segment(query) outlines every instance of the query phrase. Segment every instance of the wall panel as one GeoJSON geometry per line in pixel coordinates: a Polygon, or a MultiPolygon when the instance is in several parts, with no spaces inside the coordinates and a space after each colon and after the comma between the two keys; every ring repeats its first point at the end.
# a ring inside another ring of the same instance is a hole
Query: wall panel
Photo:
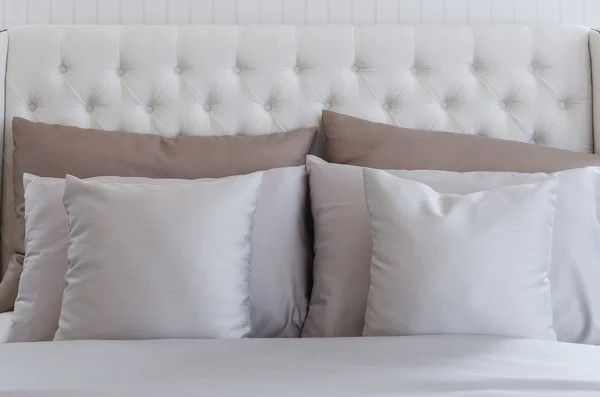
{"type": "Polygon", "coordinates": [[[199,23],[242,24],[311,24],[434,23],[514,23],[525,24],[548,23],[579,24],[600,27],[600,0],[0,0],[0,23],[2,28],[27,24],[176,24],[199,23]]]}

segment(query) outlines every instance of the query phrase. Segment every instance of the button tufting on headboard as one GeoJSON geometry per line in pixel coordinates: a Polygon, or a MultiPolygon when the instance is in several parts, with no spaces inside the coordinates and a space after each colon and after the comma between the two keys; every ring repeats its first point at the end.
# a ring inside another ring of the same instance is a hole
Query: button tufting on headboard
{"type": "MultiPolygon", "coordinates": [[[[581,151],[593,150],[592,90],[589,29],[583,27],[473,26],[407,26],[401,25],[353,26],[245,26],[29,26],[10,29],[6,81],[5,142],[11,143],[11,122],[15,115],[38,121],[102,129],[157,134],[172,138],[182,135],[211,135],[262,134],[318,125],[322,109],[331,109],[366,119],[408,127],[484,135],[581,151]]],[[[4,194],[10,194],[10,169],[4,168],[4,194]]],[[[9,164],[12,158],[11,145],[5,145],[5,159],[9,164]]]]}
{"type": "Polygon", "coordinates": [[[489,136],[529,142],[534,133],[544,137],[548,145],[583,151],[592,149],[590,63],[587,28],[579,27],[472,26],[218,26],[134,26],[26,27],[9,30],[10,47],[8,60],[6,106],[7,124],[16,115],[42,121],[105,129],[124,129],[135,132],[160,134],[171,137],[182,134],[259,134],[317,125],[321,110],[335,102],[336,110],[368,119],[411,127],[473,133],[485,129],[489,136]]]}

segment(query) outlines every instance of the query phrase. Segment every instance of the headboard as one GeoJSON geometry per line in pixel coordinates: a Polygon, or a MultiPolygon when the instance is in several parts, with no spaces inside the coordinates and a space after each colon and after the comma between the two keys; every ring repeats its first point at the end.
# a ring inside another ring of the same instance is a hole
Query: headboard
{"type": "MultiPolygon", "coordinates": [[[[2,232],[4,241],[12,237],[12,147],[11,124],[14,115],[43,122],[164,135],[173,139],[182,134],[261,134],[317,125],[323,108],[373,120],[402,126],[490,136],[581,151],[594,151],[592,69],[600,66],[600,35],[588,28],[572,26],[402,26],[226,26],[200,26],[30,26],[11,29],[0,35],[0,53],[7,53],[4,106],[5,110],[4,156],[2,232]]],[[[9,251],[3,246],[3,264],[9,251]]]]}

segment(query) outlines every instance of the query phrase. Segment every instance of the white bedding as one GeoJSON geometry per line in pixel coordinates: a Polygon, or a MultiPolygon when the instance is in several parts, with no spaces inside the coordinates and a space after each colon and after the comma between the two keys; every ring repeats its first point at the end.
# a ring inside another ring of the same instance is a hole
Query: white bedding
{"type": "Polygon", "coordinates": [[[59,397],[82,396],[205,396],[209,397],[276,396],[530,396],[600,396],[600,347],[541,341],[482,337],[430,336],[428,337],[313,339],[177,340],[131,342],[99,342],[95,341],[13,344],[0,345],[0,396],[22,397],[27,396],[59,397]]]}

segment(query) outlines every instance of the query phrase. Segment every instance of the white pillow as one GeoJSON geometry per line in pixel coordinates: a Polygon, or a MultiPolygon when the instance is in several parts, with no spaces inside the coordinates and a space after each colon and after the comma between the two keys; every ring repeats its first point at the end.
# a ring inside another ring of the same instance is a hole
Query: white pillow
{"type": "Polygon", "coordinates": [[[211,181],[204,180],[173,185],[138,185],[84,181],[71,176],[66,177],[64,201],[69,223],[69,266],[56,340],[99,339],[236,338],[245,337],[250,331],[249,281],[253,219],[258,203],[263,173],[246,175],[211,181]]]}
{"type": "Polygon", "coordinates": [[[371,223],[373,243],[370,286],[363,334],[369,336],[394,336],[436,334],[471,334],[546,339],[554,340],[551,292],[548,277],[550,266],[557,186],[556,177],[540,183],[507,187],[464,195],[440,194],[425,184],[396,177],[384,171],[364,169],[364,187],[371,223]]]}
{"type": "MultiPolygon", "coordinates": [[[[252,235],[251,309],[252,327],[251,337],[298,337],[307,312],[308,302],[308,273],[312,258],[312,243],[307,225],[306,207],[307,195],[307,178],[305,166],[274,169],[264,171],[259,202],[252,235]],[[278,284],[281,288],[269,288],[278,284]]],[[[68,223],[63,201],[65,179],[41,177],[24,174],[26,235],[24,267],[14,311],[14,315],[7,341],[14,342],[52,341],[57,331],[67,268],[68,223]]],[[[99,177],[89,179],[109,183],[140,184],[181,184],[183,180],[175,180],[128,177],[99,177]]]]}
{"type": "MultiPolygon", "coordinates": [[[[362,167],[329,163],[309,155],[307,161],[315,234],[315,248],[313,296],[318,295],[320,299],[312,299],[302,336],[360,336],[364,327],[364,318],[370,281],[369,276],[372,248],[371,230],[365,200],[362,167]]],[[[600,259],[600,167],[588,167],[554,173],[559,182],[551,266],[549,277],[552,289],[554,329],[560,342],[600,344],[600,259]]],[[[549,174],[537,173],[533,174],[504,172],[474,172],[462,173],[430,170],[410,171],[387,171],[396,176],[424,183],[440,193],[465,194],[508,186],[545,181],[549,174]]]]}

